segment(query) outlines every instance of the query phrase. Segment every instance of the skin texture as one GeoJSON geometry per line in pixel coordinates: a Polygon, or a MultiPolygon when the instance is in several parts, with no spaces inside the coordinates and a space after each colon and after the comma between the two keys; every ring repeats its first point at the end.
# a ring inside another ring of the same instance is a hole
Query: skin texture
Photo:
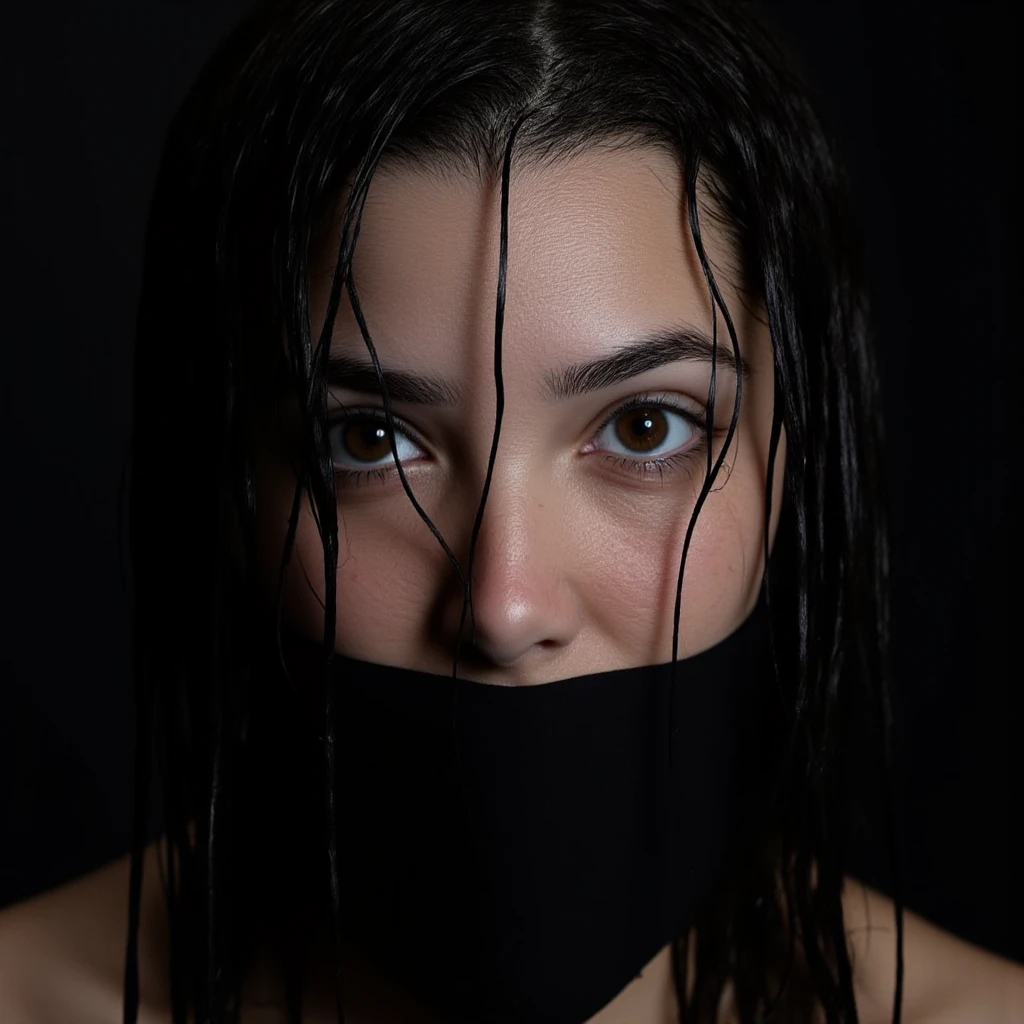
{"type": "MultiPolygon", "coordinates": [[[[671,412],[672,434],[690,454],[685,466],[636,472],[645,458],[614,441],[615,424],[629,428],[627,415],[599,434],[607,414],[637,394],[663,399],[694,415],[704,412],[711,372],[710,364],[680,360],[592,394],[554,401],[545,390],[546,380],[567,366],[607,356],[642,335],[672,325],[712,332],[710,299],[682,213],[680,173],[671,157],[658,151],[593,151],[552,165],[513,171],[510,198],[509,272],[504,331],[505,407],[501,438],[472,576],[477,644],[460,659],[461,674],[486,683],[522,685],[670,660],[675,585],[683,540],[706,469],[702,433],[671,412]]],[[[499,222],[498,190],[470,179],[404,171],[377,175],[371,187],[353,270],[363,310],[384,367],[443,379],[463,397],[450,409],[393,402],[396,415],[415,429],[417,443],[400,442],[407,478],[418,499],[465,567],[474,514],[481,494],[494,421],[493,341],[499,222]]],[[[449,672],[463,594],[447,559],[391,474],[339,487],[338,650],[368,661],[449,672]]],[[[743,303],[727,271],[718,272],[751,375],[744,385],[738,429],[721,474],[701,513],[688,556],[681,621],[680,657],[706,649],[736,629],[756,601],[764,557],[764,499],[772,405],[772,358],[768,328],[743,303]]],[[[288,619],[313,638],[323,634],[323,548],[307,506],[300,521],[287,597],[288,619]]],[[[261,549],[269,594],[276,580],[293,486],[285,445],[264,464],[258,483],[261,549]]],[[[731,417],[737,380],[720,360],[712,443],[717,456],[731,417]]],[[[365,360],[364,346],[346,302],[335,323],[333,352],[365,360]]],[[[380,397],[337,388],[331,393],[331,413],[383,407],[380,397]]],[[[331,267],[328,261],[313,278],[311,300],[314,331],[324,320],[331,267]]],[[[712,226],[704,243],[719,269],[735,262],[712,226]]],[[[340,422],[333,435],[337,464],[357,467],[340,422]]],[[[780,495],[784,446],[780,446],[775,493],[780,495]]],[[[730,343],[719,317],[721,347],[730,343]]],[[[653,454],[673,454],[670,442],[653,454]]],[[[273,435],[262,448],[274,452],[273,435]]]]}

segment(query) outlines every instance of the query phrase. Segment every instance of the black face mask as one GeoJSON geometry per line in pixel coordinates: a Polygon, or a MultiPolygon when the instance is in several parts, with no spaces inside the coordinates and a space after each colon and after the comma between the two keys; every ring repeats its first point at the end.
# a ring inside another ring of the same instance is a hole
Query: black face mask
{"type": "Polygon", "coordinates": [[[748,717],[765,655],[764,597],[738,631],[705,652],[672,664],[613,671],[528,686],[506,688],[338,657],[334,660],[340,893],[344,929],[353,942],[443,1020],[484,1024],[581,1024],[610,1002],[672,938],[685,934],[718,883],[735,837],[741,717],[748,717]]]}

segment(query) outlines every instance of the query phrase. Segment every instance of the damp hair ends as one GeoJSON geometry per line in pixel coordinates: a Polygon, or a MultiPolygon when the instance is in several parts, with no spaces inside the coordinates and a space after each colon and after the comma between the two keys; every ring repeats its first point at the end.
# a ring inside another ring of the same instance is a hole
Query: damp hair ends
{"type": "MultiPolygon", "coordinates": [[[[752,5],[716,0],[390,0],[294,0],[263,4],[220,44],[174,118],[163,151],[147,228],[135,357],[134,424],[128,485],[137,729],[136,791],[123,1020],[136,1022],[142,857],[152,802],[161,812],[173,1021],[236,1022],[246,977],[260,942],[277,955],[291,1022],[299,1022],[308,934],[338,939],[345,911],[338,898],[336,851],[346,840],[335,819],[328,663],[335,641],[338,514],[326,434],[324,357],[342,294],[359,302],[349,271],[366,190],[381,164],[424,166],[501,183],[503,242],[495,307],[495,371],[498,390],[511,162],[552,160],[596,145],[660,147],[674,154],[683,168],[685,213],[714,302],[719,344],[737,348],[736,333],[700,238],[711,216],[727,227],[741,262],[745,289],[766,311],[775,356],[773,454],[784,427],[787,447],[782,517],[763,583],[771,615],[775,684],[764,700],[772,728],[760,842],[747,851],[697,924],[695,951],[681,937],[673,951],[684,1022],[710,1022],[727,984],[742,1024],[772,1018],[809,1022],[818,1006],[829,1024],[857,1020],[840,902],[851,801],[843,786],[854,702],[869,693],[886,781],[889,775],[887,538],[884,514],[880,402],[857,233],[844,176],[812,95],[770,26],[752,5]],[[297,484],[281,571],[283,580],[303,494],[312,506],[323,543],[325,580],[323,687],[311,709],[295,691],[274,692],[252,654],[256,626],[249,602],[255,558],[252,425],[273,386],[283,381],[299,400],[303,438],[294,455],[297,484]],[[325,242],[338,252],[326,325],[315,337],[309,322],[310,255],[325,242]],[[346,196],[338,233],[328,232],[341,194],[346,196]]],[[[899,933],[902,925],[891,801],[884,790],[899,933]]],[[[892,1019],[899,1020],[900,972],[898,968],[892,1019]]],[[[338,1020],[345,979],[335,975],[338,1020]]],[[[706,467],[705,495],[721,462],[706,467]]]]}

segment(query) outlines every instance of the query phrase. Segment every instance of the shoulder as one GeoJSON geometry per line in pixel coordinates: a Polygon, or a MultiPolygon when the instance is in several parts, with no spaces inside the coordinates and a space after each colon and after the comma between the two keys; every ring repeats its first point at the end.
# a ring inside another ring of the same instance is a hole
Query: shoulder
{"type": "MultiPolygon", "coordinates": [[[[130,859],[125,857],[73,881],[0,911],[0,1019],[7,1024],[38,1024],[58,1020],[73,1020],[80,1024],[117,1024],[122,1018],[122,990],[128,916],[128,886],[130,859]]],[[[150,888],[144,895],[143,926],[140,930],[140,964],[149,965],[139,969],[143,979],[144,1003],[139,1016],[140,1024],[161,1024],[165,1018],[145,1009],[146,1004],[160,1005],[161,972],[153,969],[159,958],[159,927],[151,880],[156,873],[155,848],[147,851],[146,875],[150,888]]]]}
{"type": "MultiPolygon", "coordinates": [[[[954,1024],[965,1021],[985,1021],[991,1024],[1010,1024],[1024,1020],[1024,967],[969,943],[906,910],[904,914],[904,977],[903,1020],[908,1024],[954,1024]]],[[[891,1021],[896,972],[896,927],[894,905],[888,897],[852,878],[844,880],[843,907],[859,1015],[864,1024],[886,1024],[891,1021]]]]}

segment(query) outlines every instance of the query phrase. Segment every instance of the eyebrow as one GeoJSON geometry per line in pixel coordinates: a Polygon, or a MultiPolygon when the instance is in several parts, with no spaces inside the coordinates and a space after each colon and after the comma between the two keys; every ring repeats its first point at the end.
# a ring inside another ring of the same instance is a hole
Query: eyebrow
{"type": "MultiPolygon", "coordinates": [[[[739,371],[745,382],[751,375],[750,365],[741,355],[738,360],[730,346],[721,342],[714,346],[711,337],[699,330],[686,326],[667,328],[635,339],[607,356],[570,366],[545,377],[547,395],[556,400],[565,400],[622,383],[649,370],[681,361],[713,363],[735,375],[739,371]]],[[[460,389],[442,378],[382,368],[382,376],[390,398],[395,402],[441,407],[454,407],[460,402],[460,389]]],[[[327,381],[330,386],[372,395],[381,394],[372,362],[333,352],[327,359],[327,381]]]]}
{"type": "Polygon", "coordinates": [[[686,326],[667,328],[628,343],[608,356],[566,368],[546,378],[547,389],[553,398],[562,400],[605,388],[623,382],[649,370],[680,361],[693,361],[716,365],[735,374],[739,370],[745,383],[752,376],[749,364],[741,355],[738,360],[730,345],[719,341],[716,347],[710,336],[699,330],[686,326]]]}
{"type": "MultiPolygon", "coordinates": [[[[382,377],[390,399],[397,402],[443,407],[451,407],[458,404],[460,396],[459,390],[448,381],[438,378],[382,368],[382,377]]],[[[347,355],[330,353],[327,363],[327,382],[329,386],[374,395],[380,394],[377,376],[372,363],[367,360],[355,359],[347,355]]]]}

